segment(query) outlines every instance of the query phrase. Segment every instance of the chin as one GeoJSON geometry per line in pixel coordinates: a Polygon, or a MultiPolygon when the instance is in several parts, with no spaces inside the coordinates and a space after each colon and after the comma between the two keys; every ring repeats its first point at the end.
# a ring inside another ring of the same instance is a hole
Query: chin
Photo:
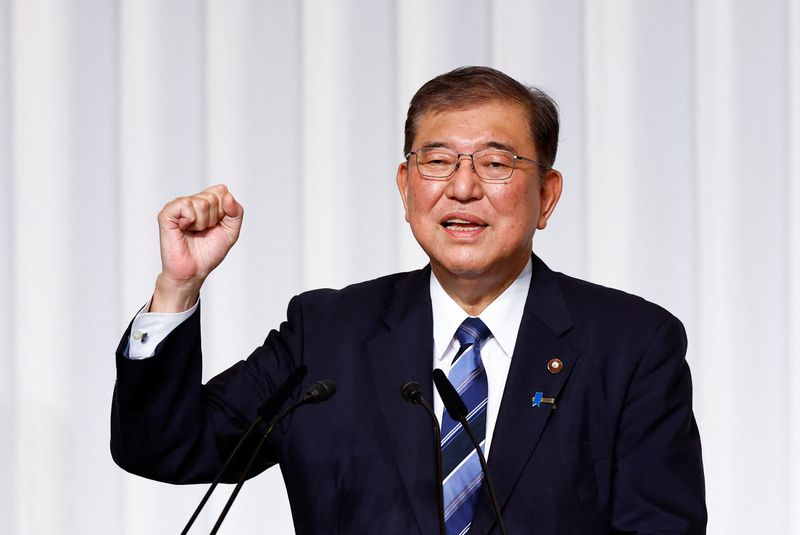
{"type": "Polygon", "coordinates": [[[472,278],[481,276],[487,272],[490,267],[478,259],[466,258],[451,259],[444,259],[435,262],[439,270],[443,271],[457,277],[466,278],[472,278]]]}

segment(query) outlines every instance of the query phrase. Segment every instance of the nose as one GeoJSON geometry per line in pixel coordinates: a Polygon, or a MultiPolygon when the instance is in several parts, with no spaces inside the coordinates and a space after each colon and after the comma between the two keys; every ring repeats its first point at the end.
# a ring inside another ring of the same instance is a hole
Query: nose
{"type": "Polygon", "coordinates": [[[479,199],[483,196],[482,183],[475,170],[473,161],[471,155],[459,155],[459,160],[455,170],[448,183],[447,191],[447,195],[451,198],[464,202],[475,199],[479,199]]]}

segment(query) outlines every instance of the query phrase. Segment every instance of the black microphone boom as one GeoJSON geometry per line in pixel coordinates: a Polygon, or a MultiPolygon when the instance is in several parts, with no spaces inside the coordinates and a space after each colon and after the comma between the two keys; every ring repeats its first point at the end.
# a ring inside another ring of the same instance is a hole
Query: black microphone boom
{"type": "Polygon", "coordinates": [[[223,475],[237,454],[242,445],[256,427],[263,421],[269,421],[276,415],[282,405],[288,400],[292,393],[299,385],[307,373],[306,365],[299,365],[290,375],[272,394],[257,411],[257,417],[238,442],[215,477],[212,483],[181,533],[181,535],[186,535],[218,484],[223,475]]]}
{"type": "Polygon", "coordinates": [[[226,516],[245,481],[266,440],[274,428],[279,423],[289,414],[303,405],[320,403],[326,401],[336,393],[336,385],[331,381],[318,381],[307,390],[301,398],[279,413],[274,419],[262,437],[251,457],[220,515],[210,534],[213,535],[217,533],[223,521],[226,516]]]}
{"type": "Polygon", "coordinates": [[[433,380],[437,390],[448,413],[451,417],[459,421],[467,433],[473,444],[478,456],[484,476],[486,487],[497,522],[502,535],[507,535],[504,523],[490,477],[487,464],[481,448],[467,420],[468,410],[462,399],[447,377],[441,369],[435,369],[433,372],[433,380]]]}
{"type": "Polygon", "coordinates": [[[271,420],[279,411],[282,406],[291,396],[297,387],[299,387],[307,372],[307,366],[303,364],[298,367],[275,391],[259,409],[258,414],[261,419],[267,421],[271,420]]]}
{"type": "Polygon", "coordinates": [[[434,412],[424,397],[418,383],[410,381],[402,386],[401,390],[401,394],[405,400],[411,403],[421,405],[426,411],[432,419],[434,426],[435,450],[435,465],[436,481],[439,516],[439,531],[440,535],[445,535],[445,529],[443,497],[443,484],[442,471],[441,448],[441,431],[439,423],[434,412]]]}

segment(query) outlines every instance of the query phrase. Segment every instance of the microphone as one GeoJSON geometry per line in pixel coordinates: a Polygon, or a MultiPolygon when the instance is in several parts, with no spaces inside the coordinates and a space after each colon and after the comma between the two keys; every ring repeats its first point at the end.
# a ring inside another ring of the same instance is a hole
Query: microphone
{"type": "Polygon", "coordinates": [[[324,402],[335,394],[336,390],[336,385],[332,381],[322,380],[311,386],[301,399],[301,402],[297,406],[305,404],[314,404],[324,402]]]}
{"type": "Polygon", "coordinates": [[[434,384],[441,397],[444,406],[450,416],[454,419],[458,420],[464,428],[472,442],[477,453],[484,476],[486,487],[499,528],[502,535],[507,535],[504,523],[493,487],[484,455],[476,438],[467,420],[468,410],[462,399],[445,374],[440,368],[433,371],[433,378],[434,384]]]}
{"type": "Polygon", "coordinates": [[[413,381],[409,381],[402,386],[401,391],[402,397],[408,402],[421,405],[431,417],[434,427],[435,449],[435,469],[437,481],[436,487],[437,493],[439,516],[439,531],[440,535],[445,535],[444,505],[443,494],[442,462],[441,457],[441,431],[439,423],[432,409],[425,399],[420,388],[419,384],[413,381]]]}
{"type": "Polygon", "coordinates": [[[212,483],[181,533],[181,535],[186,535],[218,484],[223,475],[237,454],[243,444],[257,426],[263,421],[272,419],[281,407],[299,385],[307,373],[307,365],[299,365],[290,375],[272,394],[257,411],[257,417],[238,442],[215,477],[212,483]]]}
{"type": "Polygon", "coordinates": [[[335,394],[336,390],[336,385],[331,381],[323,380],[315,383],[305,392],[301,398],[279,413],[274,419],[262,437],[251,457],[220,515],[210,534],[213,535],[217,533],[222,523],[243,485],[245,480],[260,452],[266,440],[277,424],[281,422],[286,416],[298,408],[304,405],[321,403],[327,400],[335,394]]]}

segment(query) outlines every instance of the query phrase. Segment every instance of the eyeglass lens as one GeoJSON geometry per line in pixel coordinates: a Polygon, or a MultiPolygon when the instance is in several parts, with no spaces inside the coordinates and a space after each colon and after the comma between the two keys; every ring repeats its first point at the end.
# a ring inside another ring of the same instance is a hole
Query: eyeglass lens
{"type": "MultiPolygon", "coordinates": [[[[455,171],[461,158],[470,155],[461,155],[452,149],[441,147],[422,148],[416,152],[417,168],[421,175],[428,178],[443,179],[452,175],[455,171]]],[[[510,152],[498,149],[485,149],[474,152],[471,156],[474,169],[480,178],[487,180],[504,180],[510,177],[514,170],[515,164],[514,155],[510,152]]]]}

